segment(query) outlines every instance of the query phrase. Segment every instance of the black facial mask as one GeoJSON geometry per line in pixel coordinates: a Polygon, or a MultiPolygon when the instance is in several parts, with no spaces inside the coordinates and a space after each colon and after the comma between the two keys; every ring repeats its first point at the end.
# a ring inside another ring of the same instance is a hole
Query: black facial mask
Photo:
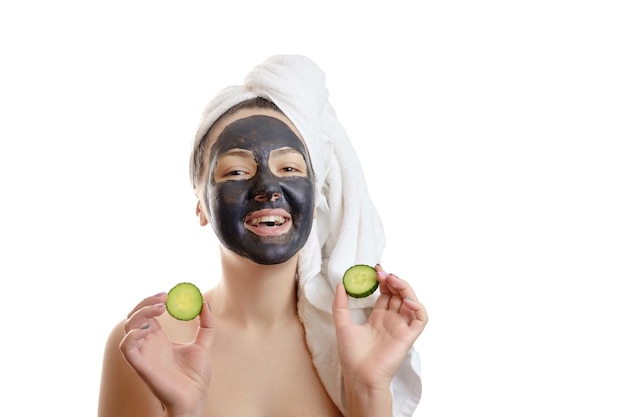
{"type": "Polygon", "coordinates": [[[286,124],[271,116],[255,115],[237,120],[226,127],[211,148],[208,175],[206,199],[210,220],[216,234],[224,246],[236,253],[257,263],[266,265],[283,263],[293,257],[305,244],[311,231],[314,216],[315,188],[312,167],[304,144],[286,124]],[[238,171],[241,167],[228,168],[226,173],[221,171],[220,158],[238,152],[247,156],[242,157],[246,167],[254,167],[246,174],[238,171]],[[304,161],[305,171],[296,174],[285,164],[275,162],[295,157],[293,151],[298,152],[297,158],[304,161]],[[291,156],[282,157],[280,152],[291,152],[291,156]],[[220,172],[214,172],[219,166],[220,172]],[[216,175],[221,179],[216,182],[216,175]],[[228,180],[224,180],[225,173],[228,180]]]}

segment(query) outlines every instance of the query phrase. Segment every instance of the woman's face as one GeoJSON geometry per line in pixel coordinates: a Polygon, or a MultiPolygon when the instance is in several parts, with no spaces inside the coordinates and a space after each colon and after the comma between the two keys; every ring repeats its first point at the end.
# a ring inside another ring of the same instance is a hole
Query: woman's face
{"type": "Polygon", "coordinates": [[[306,242],[310,233],[314,216],[315,188],[311,164],[304,144],[289,121],[281,114],[272,110],[247,109],[236,112],[223,122],[223,130],[217,127],[210,152],[206,185],[205,203],[211,224],[222,244],[232,251],[257,263],[266,265],[282,263],[296,255],[306,242]]]}

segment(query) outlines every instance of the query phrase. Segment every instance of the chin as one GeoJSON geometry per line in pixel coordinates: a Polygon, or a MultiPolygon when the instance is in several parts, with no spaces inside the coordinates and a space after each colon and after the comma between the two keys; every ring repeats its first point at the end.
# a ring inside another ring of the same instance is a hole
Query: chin
{"type": "Polygon", "coordinates": [[[293,258],[293,255],[289,256],[274,256],[270,257],[266,256],[258,256],[252,257],[248,256],[248,259],[260,265],[278,265],[286,262],[293,258]]]}
{"type": "Polygon", "coordinates": [[[278,265],[287,262],[297,255],[298,251],[291,251],[287,252],[279,252],[269,253],[265,252],[261,253],[256,252],[254,253],[240,253],[240,255],[259,265],[278,265]]]}

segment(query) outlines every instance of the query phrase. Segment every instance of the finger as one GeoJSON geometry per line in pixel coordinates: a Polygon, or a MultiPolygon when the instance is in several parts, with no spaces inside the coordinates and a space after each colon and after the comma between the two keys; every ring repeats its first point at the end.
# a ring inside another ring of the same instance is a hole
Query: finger
{"type": "Polygon", "coordinates": [[[162,302],[154,305],[145,306],[135,312],[124,324],[124,331],[127,333],[134,329],[146,327],[146,325],[153,330],[160,330],[160,325],[156,319],[156,318],[164,313],[165,309],[165,305],[162,302]]]}
{"type": "Polygon", "coordinates": [[[120,351],[127,362],[134,368],[140,365],[142,360],[140,352],[146,341],[146,336],[151,332],[147,329],[134,329],[127,333],[119,344],[120,351]]]}
{"type": "Polygon", "coordinates": [[[199,318],[199,326],[196,335],[195,342],[203,347],[207,350],[209,350],[212,344],[214,338],[215,322],[215,318],[212,312],[209,304],[205,301],[202,307],[199,318]]]}
{"type": "Polygon", "coordinates": [[[391,294],[389,293],[382,293],[376,300],[374,307],[374,309],[378,309],[387,310],[389,309],[389,305],[391,298],[391,294]]]}
{"type": "Polygon", "coordinates": [[[347,326],[352,324],[350,312],[349,307],[349,299],[344,287],[341,283],[336,286],[336,290],[335,297],[333,303],[333,318],[336,330],[338,331],[347,326]]]}
{"type": "Polygon", "coordinates": [[[140,349],[144,342],[147,332],[142,328],[134,329],[125,334],[119,345],[120,350],[126,354],[131,351],[140,349]]]}
{"type": "Polygon", "coordinates": [[[144,298],[140,303],[136,305],[134,309],[126,316],[129,318],[139,310],[144,307],[154,305],[160,303],[164,303],[167,297],[167,293],[163,292],[144,298]]]}
{"type": "Polygon", "coordinates": [[[377,279],[379,282],[379,290],[381,294],[390,294],[391,292],[388,287],[386,283],[386,278],[390,275],[386,272],[384,270],[380,264],[375,265],[375,267],[377,274],[377,279]]]}
{"type": "Polygon", "coordinates": [[[413,302],[415,305],[414,313],[416,320],[417,320],[424,323],[424,325],[427,324],[427,323],[429,319],[427,311],[423,304],[418,302],[413,302]]]}
{"type": "Polygon", "coordinates": [[[415,339],[421,334],[425,327],[428,322],[428,315],[424,306],[420,303],[415,303],[419,305],[419,307],[415,312],[415,319],[412,320],[410,327],[415,334],[415,339]]]}
{"type": "Polygon", "coordinates": [[[392,294],[401,296],[404,299],[409,299],[414,301],[418,301],[415,293],[407,281],[403,280],[399,278],[393,274],[389,274],[386,279],[386,283],[390,290],[392,294]]]}
{"type": "Polygon", "coordinates": [[[390,299],[388,309],[390,311],[399,313],[403,305],[403,300],[401,297],[397,296],[390,296],[390,299]]]}
{"type": "Polygon", "coordinates": [[[423,308],[422,304],[418,301],[414,300],[409,297],[407,297],[403,299],[403,303],[406,308],[413,312],[415,312],[421,308],[423,308]]]}

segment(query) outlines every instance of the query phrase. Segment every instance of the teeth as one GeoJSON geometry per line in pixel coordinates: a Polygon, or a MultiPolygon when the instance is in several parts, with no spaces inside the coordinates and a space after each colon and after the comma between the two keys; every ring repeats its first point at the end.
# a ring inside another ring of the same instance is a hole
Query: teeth
{"type": "Polygon", "coordinates": [[[284,218],[280,216],[264,216],[257,218],[251,219],[250,224],[254,226],[258,225],[260,223],[272,223],[272,225],[281,225],[285,222],[285,218],[284,218]]]}

